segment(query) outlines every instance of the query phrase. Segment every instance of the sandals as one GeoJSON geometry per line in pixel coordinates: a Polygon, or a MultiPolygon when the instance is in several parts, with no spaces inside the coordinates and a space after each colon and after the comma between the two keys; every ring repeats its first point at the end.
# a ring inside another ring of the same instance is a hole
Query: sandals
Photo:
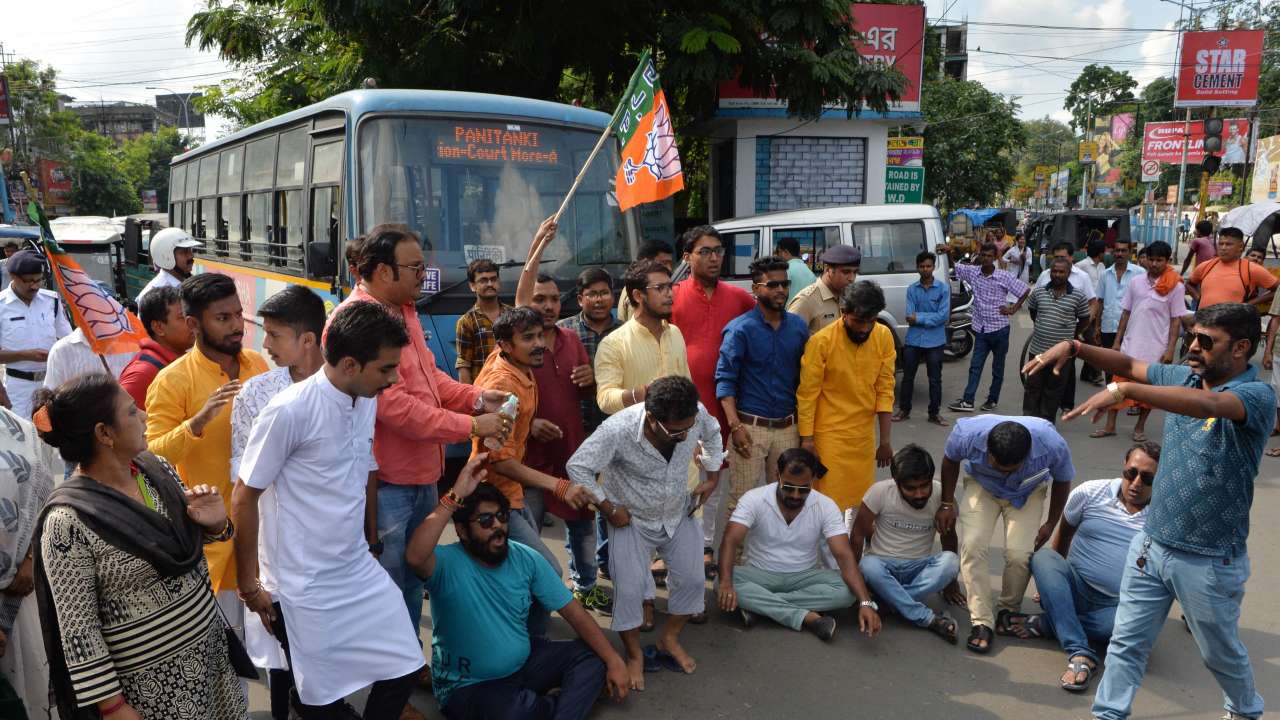
{"type": "Polygon", "coordinates": [[[897,410],[891,417],[891,422],[901,422],[910,419],[910,413],[897,410]]]}
{"type": "Polygon", "coordinates": [[[1044,626],[1044,616],[1040,614],[1033,615],[1022,615],[1020,618],[1021,622],[1015,624],[1011,622],[1011,628],[1016,636],[1024,640],[1031,639],[1039,639],[1045,637],[1046,633],[1046,629],[1044,626]]]}
{"type": "Polygon", "coordinates": [[[1117,432],[1113,431],[1107,431],[1103,429],[1099,429],[1093,431],[1088,434],[1090,438],[1096,439],[1115,436],[1117,432]]]}
{"type": "Polygon", "coordinates": [[[993,642],[993,633],[991,629],[984,625],[974,625],[972,628],[966,643],[966,647],[971,651],[978,654],[986,654],[990,652],[993,642]],[[985,646],[979,644],[979,642],[986,642],[985,646]]]}
{"type": "Polygon", "coordinates": [[[954,646],[958,641],[957,622],[946,612],[939,614],[935,614],[933,621],[930,623],[927,629],[954,646]]]}
{"type": "Polygon", "coordinates": [[[949,421],[944,418],[940,415],[931,415],[928,419],[929,423],[942,427],[947,427],[950,425],[949,421]]]}
{"type": "Polygon", "coordinates": [[[1062,689],[1071,692],[1080,692],[1088,689],[1093,675],[1096,670],[1096,666],[1091,666],[1083,656],[1075,656],[1068,661],[1068,671],[1072,673],[1073,679],[1081,673],[1085,675],[1083,682],[1061,682],[1062,689]]]}
{"type": "Polygon", "coordinates": [[[1272,448],[1265,450],[1265,455],[1269,457],[1280,457],[1280,446],[1272,448]]]}
{"type": "Polygon", "coordinates": [[[1014,619],[1025,621],[1027,615],[1006,610],[1000,610],[997,614],[995,626],[995,633],[1004,636],[1017,636],[1012,623],[1014,619]]]}
{"type": "Polygon", "coordinates": [[[1147,442],[1148,438],[1145,433],[1135,431],[1131,436],[1131,438],[1134,442],[1139,443],[1147,442]]]}

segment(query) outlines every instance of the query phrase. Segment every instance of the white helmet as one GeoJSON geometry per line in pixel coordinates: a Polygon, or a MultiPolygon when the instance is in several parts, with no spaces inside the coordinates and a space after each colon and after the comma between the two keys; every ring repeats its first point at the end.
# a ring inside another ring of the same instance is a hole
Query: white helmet
{"type": "Polygon", "coordinates": [[[150,255],[153,263],[157,268],[164,270],[172,270],[176,267],[175,248],[190,248],[203,247],[203,243],[195,239],[188,233],[180,228],[169,227],[161,230],[152,237],[149,248],[150,255]]]}

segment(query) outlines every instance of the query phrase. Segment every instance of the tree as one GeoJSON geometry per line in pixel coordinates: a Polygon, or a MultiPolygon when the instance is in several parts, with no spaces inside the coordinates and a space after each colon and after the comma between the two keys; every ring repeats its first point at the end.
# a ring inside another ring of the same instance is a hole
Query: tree
{"type": "Polygon", "coordinates": [[[950,210],[975,203],[982,205],[989,204],[1009,187],[1015,176],[1013,154],[1027,143],[1026,129],[1017,119],[1018,103],[1013,99],[1007,100],[987,90],[978,82],[947,79],[924,85],[922,102],[926,119],[925,142],[926,194],[938,205],[950,210]]]}
{"type": "Polygon", "coordinates": [[[1133,90],[1137,88],[1137,83],[1127,71],[1118,71],[1104,65],[1090,64],[1084,68],[1069,88],[1068,93],[1064,101],[1064,108],[1072,114],[1071,127],[1077,131],[1085,131],[1090,114],[1095,117],[1108,114],[1111,106],[1134,102],[1133,90]]]}
{"type": "Polygon", "coordinates": [[[72,203],[82,214],[113,216],[140,212],[142,208],[137,189],[124,170],[120,151],[106,138],[93,133],[81,131],[72,147],[69,165],[72,173],[72,203]]]}
{"type": "Polygon", "coordinates": [[[1038,165],[1057,166],[1077,156],[1077,141],[1069,126],[1046,116],[1042,118],[1022,122],[1027,138],[1026,146],[1016,156],[1019,171],[1029,170],[1038,165]]]}
{"type": "Polygon", "coordinates": [[[124,167],[134,187],[140,191],[144,189],[156,189],[159,209],[163,211],[167,208],[169,192],[170,162],[174,156],[186,151],[191,140],[181,135],[176,128],[162,127],[156,132],[143,135],[124,143],[120,149],[120,153],[124,167]]]}
{"type": "Polygon", "coordinates": [[[14,148],[14,167],[33,173],[37,157],[65,162],[69,157],[69,151],[73,138],[80,130],[79,121],[73,113],[60,109],[56,83],[57,72],[51,67],[43,67],[34,60],[22,59],[4,66],[4,73],[8,80],[15,143],[14,148]]]}

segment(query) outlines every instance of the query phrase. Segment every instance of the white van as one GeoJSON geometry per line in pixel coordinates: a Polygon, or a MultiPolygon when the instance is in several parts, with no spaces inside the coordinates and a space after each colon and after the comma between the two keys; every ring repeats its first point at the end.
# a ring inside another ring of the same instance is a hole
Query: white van
{"type": "MultiPolygon", "coordinates": [[[[895,345],[900,346],[906,335],[906,289],[918,279],[915,258],[920,251],[933,249],[945,242],[942,220],[934,206],[919,204],[896,205],[853,205],[778,212],[712,223],[721,233],[726,255],[722,272],[726,280],[750,291],[749,266],[754,259],[772,254],[777,241],[784,238],[795,238],[814,273],[821,275],[820,257],[825,249],[836,244],[855,245],[862,253],[858,280],[872,280],[882,287],[886,300],[886,308],[879,318],[895,333],[895,345]]],[[[946,255],[939,255],[934,273],[936,281],[948,284],[949,268],[946,255]]]]}

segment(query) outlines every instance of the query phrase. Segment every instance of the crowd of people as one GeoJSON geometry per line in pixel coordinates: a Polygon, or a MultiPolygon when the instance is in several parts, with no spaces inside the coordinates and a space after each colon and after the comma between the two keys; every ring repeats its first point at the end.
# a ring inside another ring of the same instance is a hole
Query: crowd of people
{"type": "MultiPolygon", "coordinates": [[[[302,285],[281,290],[247,319],[234,280],[218,273],[191,274],[194,240],[178,234],[138,305],[149,338],[131,358],[96,357],[72,331],[44,281],[44,259],[24,250],[7,260],[10,286],[0,293],[0,362],[6,362],[7,409],[0,410],[5,520],[0,530],[0,666],[33,717],[80,717],[86,710],[115,719],[246,718],[246,680],[266,669],[274,719],[354,717],[346,698],[369,687],[363,718],[422,718],[409,696],[428,684],[446,718],[584,718],[600,698],[645,690],[657,670],[694,674],[699,664],[680,639],[685,624],[707,622],[707,580],[715,581],[712,605],[749,628],[766,619],[830,642],[838,630],[835,612],[854,607],[858,631],[874,636],[890,612],[954,645],[961,639],[953,607],[969,611],[968,650],[988,654],[997,636],[1056,639],[1067,660],[1058,685],[1076,693],[1095,686],[1094,717],[1127,718],[1155,639],[1174,599],[1225,697],[1228,718],[1256,718],[1264,709],[1238,629],[1253,482],[1276,419],[1276,393],[1249,361],[1264,343],[1256,302],[1269,302],[1276,279],[1246,263],[1239,231],[1223,228],[1215,252],[1183,283],[1166,243],[1150,243],[1134,265],[1129,242],[1059,249],[1033,286],[1025,243],[985,244],[955,274],[973,288],[976,345],[966,389],[951,411],[972,413],[988,356],[993,368],[981,414],[952,421],[941,415],[941,354],[951,297],[933,251],[916,257],[919,280],[908,289],[902,380],[880,286],[857,278],[862,256],[852,245],[827,248],[815,277],[793,239],[750,264],[750,292],[721,281],[725,247],[713,226],[691,228],[676,246],[651,242],[618,282],[603,268],[586,268],[576,282],[578,313],[562,319],[560,287],[539,266],[558,229],[550,219],[537,228],[510,307],[499,300],[500,267],[478,259],[466,271],[477,304],[457,322],[457,380],[438,367],[415,310],[426,268],[421,239],[404,225],[380,225],[350,243],[346,256],[357,285],[335,311],[302,285]],[[1119,412],[1135,407],[1139,421],[1116,478],[1079,479],[1059,419],[1107,417],[1095,437],[1114,434],[1119,412]],[[1012,318],[1025,305],[1034,321],[1021,415],[997,415],[1012,318]],[[928,422],[951,429],[941,456],[893,440],[893,424],[911,417],[914,377],[922,360],[929,380],[928,422]],[[444,494],[445,445],[470,441],[471,457],[444,494]],[[548,547],[543,530],[547,512],[563,520],[567,568],[548,547]],[[1004,564],[998,596],[989,583],[991,536],[1002,527],[1004,564]],[[270,360],[244,345],[244,322],[259,323],[270,360]],[[1163,447],[1144,436],[1151,410],[1165,410],[1163,447]],[[425,593],[432,618],[429,664],[419,638],[425,593]],[[566,621],[577,639],[548,639],[551,613],[566,621]],[[1081,381],[1106,385],[1076,406],[1076,361],[1081,381]],[[620,653],[591,614],[609,615],[620,653]],[[1040,612],[1022,612],[1032,577],[1040,612]],[[1184,364],[1171,364],[1184,327],[1188,342],[1184,364]],[[665,620],[657,624],[657,587],[666,587],[665,620]],[[672,282],[676,257],[688,266],[688,278],[672,282]]],[[[1271,367],[1272,319],[1262,362],[1271,367]]]]}

